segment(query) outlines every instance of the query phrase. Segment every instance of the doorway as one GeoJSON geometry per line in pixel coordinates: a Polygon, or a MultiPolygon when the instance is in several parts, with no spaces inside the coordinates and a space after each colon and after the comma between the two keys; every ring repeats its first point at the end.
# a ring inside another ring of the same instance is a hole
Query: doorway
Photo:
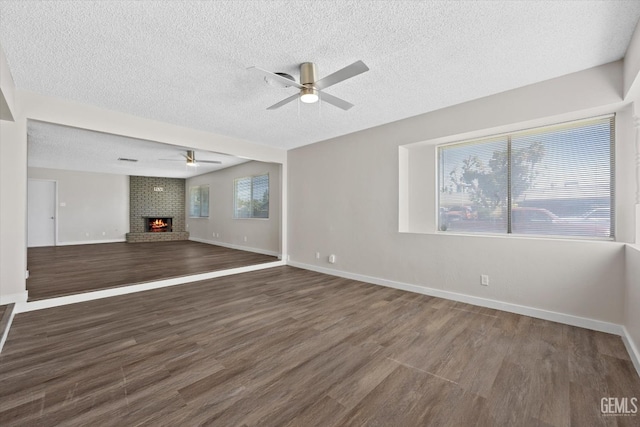
{"type": "Polygon", "coordinates": [[[28,179],[28,222],[27,243],[28,247],[32,247],[55,246],[56,228],[56,182],[47,180],[28,179]]]}

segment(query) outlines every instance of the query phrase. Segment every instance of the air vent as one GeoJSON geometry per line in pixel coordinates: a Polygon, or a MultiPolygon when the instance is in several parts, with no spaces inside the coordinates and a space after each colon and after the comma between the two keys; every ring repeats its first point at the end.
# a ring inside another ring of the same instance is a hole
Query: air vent
{"type": "Polygon", "coordinates": [[[119,161],[130,162],[136,162],[139,160],[135,159],[123,158],[118,158],[119,161]]]}

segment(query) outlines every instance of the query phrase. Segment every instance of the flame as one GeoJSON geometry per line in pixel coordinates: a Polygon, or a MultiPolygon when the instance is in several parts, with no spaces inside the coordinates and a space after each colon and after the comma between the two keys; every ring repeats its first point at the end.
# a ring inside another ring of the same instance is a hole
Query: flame
{"type": "Polygon", "coordinates": [[[163,231],[163,229],[167,228],[169,224],[161,219],[156,219],[154,220],[149,222],[149,230],[152,231],[163,231]]]}

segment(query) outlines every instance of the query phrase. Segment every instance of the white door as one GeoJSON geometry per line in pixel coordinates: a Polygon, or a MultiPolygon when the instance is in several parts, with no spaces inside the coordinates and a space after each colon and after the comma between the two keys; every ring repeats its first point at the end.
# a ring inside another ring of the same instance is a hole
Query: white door
{"type": "Polygon", "coordinates": [[[55,217],[56,205],[56,182],[28,179],[28,247],[49,246],[55,246],[55,227],[56,221],[55,217]]]}

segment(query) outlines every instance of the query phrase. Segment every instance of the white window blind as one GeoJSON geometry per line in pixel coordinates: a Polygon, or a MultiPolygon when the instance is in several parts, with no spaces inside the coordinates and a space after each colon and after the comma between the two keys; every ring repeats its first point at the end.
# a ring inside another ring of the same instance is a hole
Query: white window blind
{"type": "Polygon", "coordinates": [[[195,186],[190,188],[189,193],[189,216],[193,218],[194,217],[209,217],[209,186],[195,186]]]}
{"type": "Polygon", "coordinates": [[[269,218],[269,174],[256,176],[239,178],[234,181],[234,218],[269,218]]]}
{"type": "Polygon", "coordinates": [[[439,227],[441,231],[481,233],[505,233],[534,235],[614,238],[614,160],[613,151],[615,135],[614,116],[567,123],[439,147],[439,227]]]}

